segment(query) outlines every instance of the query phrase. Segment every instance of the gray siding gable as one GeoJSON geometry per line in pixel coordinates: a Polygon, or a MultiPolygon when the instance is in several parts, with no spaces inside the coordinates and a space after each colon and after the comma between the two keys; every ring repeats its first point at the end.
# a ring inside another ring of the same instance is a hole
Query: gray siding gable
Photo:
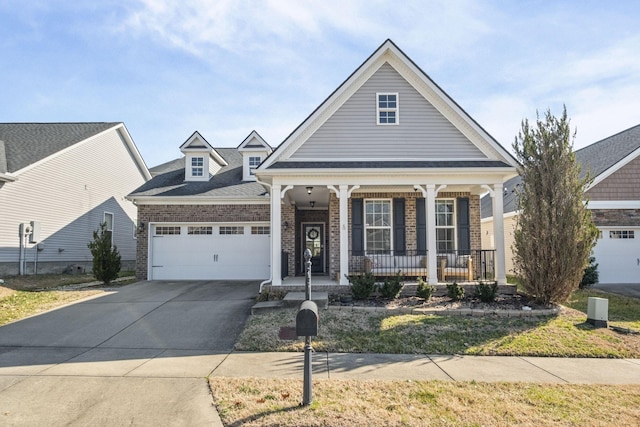
{"type": "Polygon", "coordinates": [[[386,61],[332,116],[291,155],[291,160],[399,159],[488,159],[485,155],[430,103],[386,61]],[[399,124],[382,126],[376,124],[376,93],[399,93],[399,124]]]}

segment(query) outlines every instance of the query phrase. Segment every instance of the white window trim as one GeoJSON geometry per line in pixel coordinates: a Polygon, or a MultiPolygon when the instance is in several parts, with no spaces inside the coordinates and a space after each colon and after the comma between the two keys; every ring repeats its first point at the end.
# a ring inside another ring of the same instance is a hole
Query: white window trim
{"type": "Polygon", "coordinates": [[[377,125],[384,126],[394,126],[399,124],[399,92],[380,92],[376,94],[376,121],[377,125]],[[379,99],[381,95],[395,95],[396,99],[396,108],[380,108],[379,103],[379,99]],[[395,112],[395,123],[380,123],[380,112],[395,112]]]}
{"type": "Polygon", "coordinates": [[[390,229],[390,247],[389,251],[392,255],[394,250],[393,244],[394,240],[393,219],[393,200],[389,198],[371,198],[369,199],[364,199],[363,204],[363,224],[364,228],[363,232],[364,248],[365,254],[368,255],[367,234],[367,229],[390,229]],[[390,217],[389,226],[368,226],[366,220],[367,211],[366,209],[367,203],[372,201],[385,201],[389,202],[390,210],[390,217]]]}
{"type": "Polygon", "coordinates": [[[456,251],[458,250],[457,245],[458,241],[457,236],[458,231],[457,228],[457,207],[456,198],[436,198],[436,206],[438,201],[453,201],[453,214],[452,221],[453,225],[449,226],[441,226],[437,225],[437,206],[436,209],[436,246],[437,244],[437,229],[454,229],[453,238],[453,250],[456,251]]]}
{"type": "Polygon", "coordinates": [[[193,178],[200,178],[204,176],[205,170],[205,163],[204,156],[194,156],[190,158],[190,166],[191,170],[190,173],[193,178]],[[201,165],[194,165],[193,162],[200,159],[201,165]],[[201,174],[198,175],[194,173],[196,169],[200,170],[201,174]]]}
{"type": "Polygon", "coordinates": [[[106,228],[106,231],[109,231],[111,234],[111,244],[113,247],[114,238],[115,218],[115,217],[114,213],[106,211],[104,211],[103,214],[103,221],[106,225],[107,223],[106,219],[108,214],[109,215],[111,216],[111,228],[106,228]]]}
{"type": "Polygon", "coordinates": [[[260,156],[250,156],[248,157],[248,161],[249,171],[250,175],[254,175],[254,173],[255,169],[259,166],[262,161],[262,157],[260,156]],[[256,165],[252,166],[252,159],[258,159],[258,163],[256,165]]]}

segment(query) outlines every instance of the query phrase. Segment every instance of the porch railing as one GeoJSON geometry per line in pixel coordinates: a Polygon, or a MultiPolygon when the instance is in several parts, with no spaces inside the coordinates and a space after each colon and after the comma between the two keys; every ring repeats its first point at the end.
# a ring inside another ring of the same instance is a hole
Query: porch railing
{"type": "MultiPolygon", "coordinates": [[[[375,276],[380,277],[392,276],[400,272],[403,277],[428,277],[427,251],[407,251],[397,252],[366,254],[362,252],[349,251],[349,274],[358,274],[371,273],[375,276]]],[[[493,280],[495,276],[495,250],[460,250],[437,254],[437,276],[439,282],[460,282],[482,280],[493,280]]]]}

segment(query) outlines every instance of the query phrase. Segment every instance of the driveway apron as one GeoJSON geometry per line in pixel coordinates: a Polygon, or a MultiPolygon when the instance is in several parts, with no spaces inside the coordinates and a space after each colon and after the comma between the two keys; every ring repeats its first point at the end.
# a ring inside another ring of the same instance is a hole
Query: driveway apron
{"type": "Polygon", "coordinates": [[[129,424],[146,425],[170,424],[175,425],[219,424],[219,419],[210,399],[205,377],[220,364],[231,350],[248,317],[259,284],[254,281],[148,281],[122,287],[111,293],[0,327],[0,424],[9,425],[103,425],[129,424]],[[181,410],[181,401],[189,411],[181,410]],[[42,390],[55,390],[43,395],[42,390]]]}

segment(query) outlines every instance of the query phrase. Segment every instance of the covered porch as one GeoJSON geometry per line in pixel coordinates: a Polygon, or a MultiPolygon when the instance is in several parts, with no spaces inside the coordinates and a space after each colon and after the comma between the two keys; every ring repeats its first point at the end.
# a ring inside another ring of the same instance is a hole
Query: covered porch
{"type": "Polygon", "coordinates": [[[384,177],[361,177],[362,184],[330,184],[327,177],[303,176],[274,179],[271,185],[271,226],[272,286],[289,286],[298,280],[303,284],[304,263],[303,254],[308,247],[312,253],[313,284],[322,283],[329,286],[349,286],[348,275],[371,273],[380,279],[400,272],[407,284],[421,276],[430,285],[455,281],[459,283],[495,280],[501,285],[506,284],[504,257],[504,228],[502,223],[496,224],[495,248],[483,248],[481,242],[479,196],[488,192],[492,195],[494,212],[502,212],[502,182],[487,183],[487,177],[465,177],[469,182],[461,182],[459,175],[445,184],[414,184],[407,181],[407,176],[387,175],[384,177]],[[392,181],[383,186],[380,181],[392,181]]]}

